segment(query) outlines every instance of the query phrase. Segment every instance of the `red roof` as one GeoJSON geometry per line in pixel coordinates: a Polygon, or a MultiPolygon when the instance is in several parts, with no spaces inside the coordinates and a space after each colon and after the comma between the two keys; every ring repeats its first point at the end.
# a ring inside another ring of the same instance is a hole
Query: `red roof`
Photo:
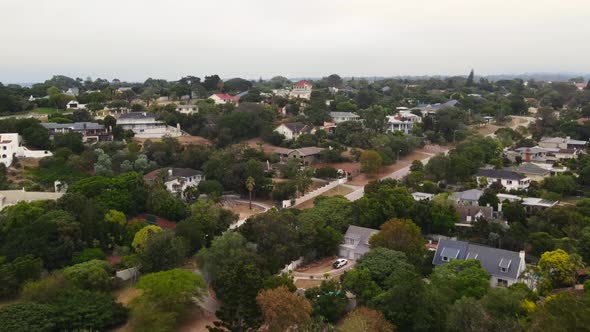
{"type": "Polygon", "coordinates": [[[310,86],[312,85],[309,81],[305,80],[301,80],[303,81],[300,81],[296,83],[295,82],[295,86],[310,86]]]}
{"type": "Polygon", "coordinates": [[[236,96],[232,96],[228,94],[214,94],[219,98],[225,100],[230,100],[239,101],[240,98],[236,96]]]}

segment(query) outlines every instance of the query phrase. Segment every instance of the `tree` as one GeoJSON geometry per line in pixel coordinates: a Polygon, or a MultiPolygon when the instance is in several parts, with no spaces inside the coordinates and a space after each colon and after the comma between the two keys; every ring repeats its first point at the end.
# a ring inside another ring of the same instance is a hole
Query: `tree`
{"type": "Polygon", "coordinates": [[[73,285],[82,289],[100,291],[106,291],[110,290],[112,284],[111,281],[112,268],[108,262],[97,260],[92,260],[68,267],[63,270],[63,276],[73,285]]]}
{"type": "Polygon", "coordinates": [[[313,313],[314,316],[322,318],[333,323],[339,320],[344,315],[348,301],[344,293],[345,293],[337,281],[333,280],[324,280],[319,287],[310,288],[305,291],[306,298],[312,303],[313,313]]]}
{"type": "Polygon", "coordinates": [[[371,250],[360,258],[357,262],[356,269],[365,269],[369,271],[371,275],[371,279],[373,280],[381,287],[385,287],[385,281],[394,271],[399,270],[412,269],[412,265],[408,263],[406,255],[402,252],[380,247],[371,250]]]}
{"type": "Polygon", "coordinates": [[[362,152],[360,160],[361,166],[361,171],[366,173],[372,176],[379,172],[383,162],[383,158],[375,151],[367,150],[362,152]]]}
{"type": "Polygon", "coordinates": [[[463,297],[456,301],[449,310],[449,316],[447,322],[447,330],[455,332],[475,332],[486,331],[488,327],[486,313],[485,309],[481,303],[475,299],[470,297],[463,297]]]}
{"type": "Polygon", "coordinates": [[[573,285],[575,281],[577,271],[580,267],[574,256],[569,254],[562,249],[558,249],[553,251],[549,251],[542,254],[539,262],[539,266],[542,275],[548,283],[546,287],[550,289],[565,286],[573,285]]]}
{"type": "Polygon", "coordinates": [[[35,280],[39,278],[41,274],[42,264],[41,260],[30,255],[26,255],[18,257],[11,262],[4,262],[4,258],[0,257],[0,297],[4,297],[14,295],[16,294],[24,283],[31,280],[35,280]]]}
{"type": "Polygon", "coordinates": [[[303,296],[292,293],[284,285],[278,288],[267,290],[262,290],[258,295],[256,300],[261,309],[265,324],[269,331],[285,331],[292,327],[298,327],[311,322],[311,316],[312,307],[309,301],[303,296]]]}
{"type": "Polygon", "coordinates": [[[586,296],[578,299],[575,294],[564,292],[556,295],[547,297],[545,301],[539,305],[532,316],[532,322],[529,330],[533,332],[558,331],[578,331],[585,332],[590,331],[590,297],[586,296]]]}
{"type": "Polygon", "coordinates": [[[357,307],[354,311],[350,312],[339,325],[337,328],[337,332],[363,332],[367,331],[382,332],[391,332],[395,331],[395,326],[386,320],[381,312],[364,307],[357,307]]]}
{"type": "Polygon", "coordinates": [[[0,325],[4,331],[25,332],[31,331],[48,332],[52,332],[57,330],[57,322],[55,309],[49,305],[32,302],[25,302],[13,304],[0,308],[0,325]]]}
{"type": "Polygon", "coordinates": [[[480,299],[486,294],[490,287],[489,279],[489,275],[481,266],[480,261],[476,260],[454,260],[449,263],[440,266],[436,268],[430,278],[433,286],[439,291],[444,293],[451,303],[464,296],[480,299]]]}
{"type": "Polygon", "coordinates": [[[176,311],[180,311],[188,304],[195,300],[199,300],[205,296],[207,287],[205,282],[202,277],[189,270],[181,269],[173,269],[165,271],[147,274],[141,277],[138,283],[137,287],[142,290],[142,297],[158,306],[166,311],[172,310],[176,311]]]}
{"type": "Polygon", "coordinates": [[[170,269],[181,265],[186,257],[188,250],[186,243],[180,238],[175,236],[172,231],[163,231],[152,234],[148,237],[145,245],[139,253],[139,257],[141,262],[141,269],[145,272],[153,272],[170,269]]]}
{"type": "Polygon", "coordinates": [[[136,252],[140,252],[145,249],[149,237],[156,233],[162,232],[162,229],[158,226],[153,225],[149,225],[144,227],[136,233],[133,239],[132,246],[136,252]]]}
{"type": "Polygon", "coordinates": [[[569,175],[559,175],[551,177],[545,178],[543,181],[543,187],[548,190],[562,195],[570,194],[574,192],[576,188],[576,182],[574,177],[569,175]]]}
{"type": "Polygon", "coordinates": [[[254,178],[250,176],[246,180],[246,187],[249,193],[249,209],[252,210],[252,191],[253,191],[255,186],[255,182],[254,178]]]}
{"type": "Polygon", "coordinates": [[[410,220],[406,219],[392,219],[382,225],[380,232],[372,236],[369,241],[372,248],[382,247],[403,252],[413,264],[419,264],[422,260],[425,253],[424,240],[421,234],[421,229],[410,220]]]}
{"type": "Polygon", "coordinates": [[[467,79],[466,84],[467,87],[470,87],[474,86],[474,71],[472,68],[467,79]]]}
{"type": "Polygon", "coordinates": [[[343,289],[351,292],[356,295],[357,303],[360,305],[370,305],[373,299],[382,292],[376,282],[372,280],[371,272],[367,268],[360,269],[356,268],[346,272],[342,275],[341,280],[343,289]]]}
{"type": "Polygon", "coordinates": [[[147,212],[172,220],[182,220],[186,215],[186,207],[182,201],[177,197],[163,188],[158,188],[160,189],[151,190],[146,203],[147,212]]]}

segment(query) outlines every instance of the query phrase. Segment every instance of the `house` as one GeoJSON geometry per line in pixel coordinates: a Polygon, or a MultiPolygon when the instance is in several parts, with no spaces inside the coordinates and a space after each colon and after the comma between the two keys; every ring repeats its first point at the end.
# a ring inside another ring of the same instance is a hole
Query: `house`
{"type": "Polygon", "coordinates": [[[216,105],[221,105],[229,103],[237,105],[238,103],[239,105],[239,97],[228,95],[230,94],[213,94],[208,98],[213,100],[216,105]]]}
{"type": "Polygon", "coordinates": [[[458,205],[473,206],[479,206],[479,198],[485,193],[481,190],[476,189],[473,189],[460,192],[456,192],[450,195],[449,198],[452,202],[458,205]]]}
{"type": "Polygon", "coordinates": [[[489,221],[493,219],[493,207],[486,206],[486,207],[471,205],[458,205],[455,207],[460,216],[459,221],[456,225],[466,227],[472,227],[473,223],[481,218],[489,221]]]}
{"type": "Polygon", "coordinates": [[[539,164],[547,163],[552,164],[556,162],[571,159],[576,159],[584,151],[579,149],[544,148],[539,146],[533,147],[524,147],[518,148],[513,151],[505,151],[504,154],[511,162],[518,162],[522,161],[527,162],[531,162],[539,164]],[[520,158],[520,160],[516,159],[520,158]]]}
{"type": "Polygon", "coordinates": [[[176,111],[183,114],[191,114],[198,113],[199,110],[197,105],[189,104],[182,104],[180,105],[176,105],[176,111]]]}
{"type": "Polygon", "coordinates": [[[29,202],[47,200],[52,200],[54,201],[62,197],[65,194],[62,192],[28,192],[23,189],[21,190],[4,190],[0,191],[0,211],[6,207],[15,205],[20,202],[29,202]]]}
{"type": "Polygon", "coordinates": [[[85,104],[81,104],[74,100],[71,100],[73,101],[69,101],[66,105],[66,108],[69,109],[74,109],[72,110],[81,109],[86,109],[86,105],[85,104]]]}
{"type": "Polygon", "coordinates": [[[545,178],[551,176],[551,172],[549,169],[541,167],[533,163],[526,162],[514,167],[506,168],[506,169],[517,173],[527,177],[534,181],[540,182],[545,178]]]}
{"type": "Polygon", "coordinates": [[[291,98],[298,98],[303,99],[310,100],[311,96],[312,89],[312,85],[309,81],[303,80],[294,84],[293,88],[292,89],[289,94],[290,99],[291,98]]]}
{"type": "Polygon", "coordinates": [[[585,150],[588,142],[580,140],[574,140],[569,137],[564,138],[560,137],[543,137],[539,142],[539,146],[545,148],[571,149],[585,150]]]}
{"type": "Polygon", "coordinates": [[[439,110],[446,107],[455,107],[458,103],[458,101],[453,99],[448,101],[444,103],[428,104],[421,104],[411,109],[414,110],[419,110],[422,114],[424,116],[430,115],[434,114],[439,110]]]}
{"type": "Polygon", "coordinates": [[[445,264],[456,259],[460,260],[475,259],[480,261],[483,269],[487,271],[490,276],[490,285],[493,287],[508,287],[518,282],[526,267],[524,251],[518,252],[511,251],[478,245],[462,241],[441,239],[438,243],[437,249],[433,261],[433,265],[438,266],[445,264]]]}
{"type": "Polygon", "coordinates": [[[581,91],[587,88],[587,83],[583,82],[585,83],[575,83],[575,85],[577,90],[581,91]]]}
{"type": "Polygon", "coordinates": [[[362,227],[351,225],[350,224],[344,237],[344,243],[340,245],[339,256],[345,258],[352,260],[357,260],[370,250],[369,240],[373,235],[378,233],[378,230],[362,227]]]}
{"type": "Polygon", "coordinates": [[[419,192],[413,192],[412,195],[415,201],[429,201],[433,199],[434,198],[434,194],[419,192]]]}
{"type": "Polygon", "coordinates": [[[119,125],[125,130],[132,130],[137,138],[161,138],[166,136],[169,137],[177,137],[183,135],[178,124],[177,127],[168,126],[164,122],[156,120],[155,115],[144,112],[130,112],[122,115],[117,120],[117,125],[119,125]]]}
{"type": "Polygon", "coordinates": [[[286,140],[293,140],[298,138],[302,134],[311,132],[313,128],[309,126],[299,122],[292,123],[287,123],[279,125],[274,131],[284,135],[286,140]]]}
{"type": "Polygon", "coordinates": [[[531,179],[523,175],[517,173],[513,171],[502,169],[504,170],[489,169],[481,168],[476,174],[476,178],[478,185],[482,185],[486,180],[488,188],[492,183],[496,182],[501,184],[507,190],[526,190],[530,185],[531,179]]]}
{"type": "Polygon", "coordinates": [[[271,93],[278,97],[288,98],[290,93],[290,90],[286,89],[273,89],[271,93]]]}
{"type": "Polygon", "coordinates": [[[200,182],[204,180],[204,176],[201,171],[188,168],[163,168],[152,171],[144,176],[144,180],[147,182],[152,182],[159,178],[162,180],[167,190],[181,198],[185,198],[185,190],[188,188],[197,188],[200,182]]]}
{"type": "Polygon", "coordinates": [[[90,122],[77,122],[75,123],[40,123],[43,127],[47,128],[51,139],[53,139],[56,134],[61,133],[76,132],[82,135],[83,142],[88,143],[94,143],[100,141],[113,141],[113,136],[108,128],[101,124],[90,122]]]}
{"type": "Polygon", "coordinates": [[[413,128],[415,123],[419,123],[422,122],[422,118],[419,116],[412,113],[408,111],[400,111],[394,116],[387,116],[388,122],[388,128],[387,130],[391,132],[395,132],[399,131],[405,134],[412,134],[413,128]]]}
{"type": "Polygon", "coordinates": [[[320,152],[325,149],[316,147],[303,147],[305,148],[291,149],[281,148],[277,148],[273,151],[279,155],[280,161],[284,163],[291,159],[296,159],[300,160],[303,165],[309,165],[313,163],[319,159],[320,152]]]}
{"type": "Polygon", "coordinates": [[[79,88],[70,88],[64,92],[65,95],[73,97],[77,97],[79,94],[79,88]]]}
{"type": "Polygon", "coordinates": [[[497,197],[499,201],[498,211],[501,212],[502,210],[502,205],[505,201],[512,202],[520,201],[524,208],[527,213],[533,213],[549,208],[553,207],[559,204],[559,201],[549,200],[540,198],[530,197],[522,197],[514,195],[498,193],[497,197]]]}
{"type": "Polygon", "coordinates": [[[15,133],[2,133],[0,136],[0,163],[2,163],[7,167],[11,166],[15,157],[24,158],[41,158],[54,155],[50,151],[44,150],[30,150],[22,145],[22,138],[19,134],[15,133]]]}
{"type": "Polygon", "coordinates": [[[330,112],[330,115],[333,120],[336,124],[347,121],[358,121],[360,120],[360,116],[354,113],[350,112],[330,112]]]}

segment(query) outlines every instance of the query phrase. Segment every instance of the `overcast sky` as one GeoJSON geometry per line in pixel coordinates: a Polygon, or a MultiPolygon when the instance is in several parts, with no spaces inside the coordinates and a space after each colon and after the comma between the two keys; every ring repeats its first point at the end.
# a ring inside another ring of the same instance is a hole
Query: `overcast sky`
{"type": "Polygon", "coordinates": [[[56,73],[70,76],[144,81],[147,77],[177,79],[184,75],[202,76],[217,73],[222,77],[267,78],[277,75],[319,77],[334,73],[344,76],[378,76],[444,74],[467,74],[471,67],[479,74],[539,72],[590,72],[590,0],[287,0],[99,0],[0,0],[0,82],[41,81],[56,73]]]}

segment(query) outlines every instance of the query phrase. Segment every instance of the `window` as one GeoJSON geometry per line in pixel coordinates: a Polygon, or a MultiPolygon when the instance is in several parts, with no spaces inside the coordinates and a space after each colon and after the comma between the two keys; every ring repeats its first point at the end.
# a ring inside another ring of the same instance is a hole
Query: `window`
{"type": "Polygon", "coordinates": [[[512,180],[507,180],[507,184],[512,184],[512,180]]]}
{"type": "Polygon", "coordinates": [[[5,146],[3,146],[2,149],[5,150],[8,148],[5,146]]]}
{"type": "Polygon", "coordinates": [[[497,286],[502,287],[508,287],[508,282],[507,280],[498,278],[497,281],[497,286]]]}
{"type": "Polygon", "coordinates": [[[505,267],[501,267],[501,271],[504,272],[508,271],[507,270],[505,267]]]}
{"type": "Polygon", "coordinates": [[[442,259],[443,260],[441,261],[448,262],[450,261],[449,257],[445,256],[443,256],[442,259]]]}

